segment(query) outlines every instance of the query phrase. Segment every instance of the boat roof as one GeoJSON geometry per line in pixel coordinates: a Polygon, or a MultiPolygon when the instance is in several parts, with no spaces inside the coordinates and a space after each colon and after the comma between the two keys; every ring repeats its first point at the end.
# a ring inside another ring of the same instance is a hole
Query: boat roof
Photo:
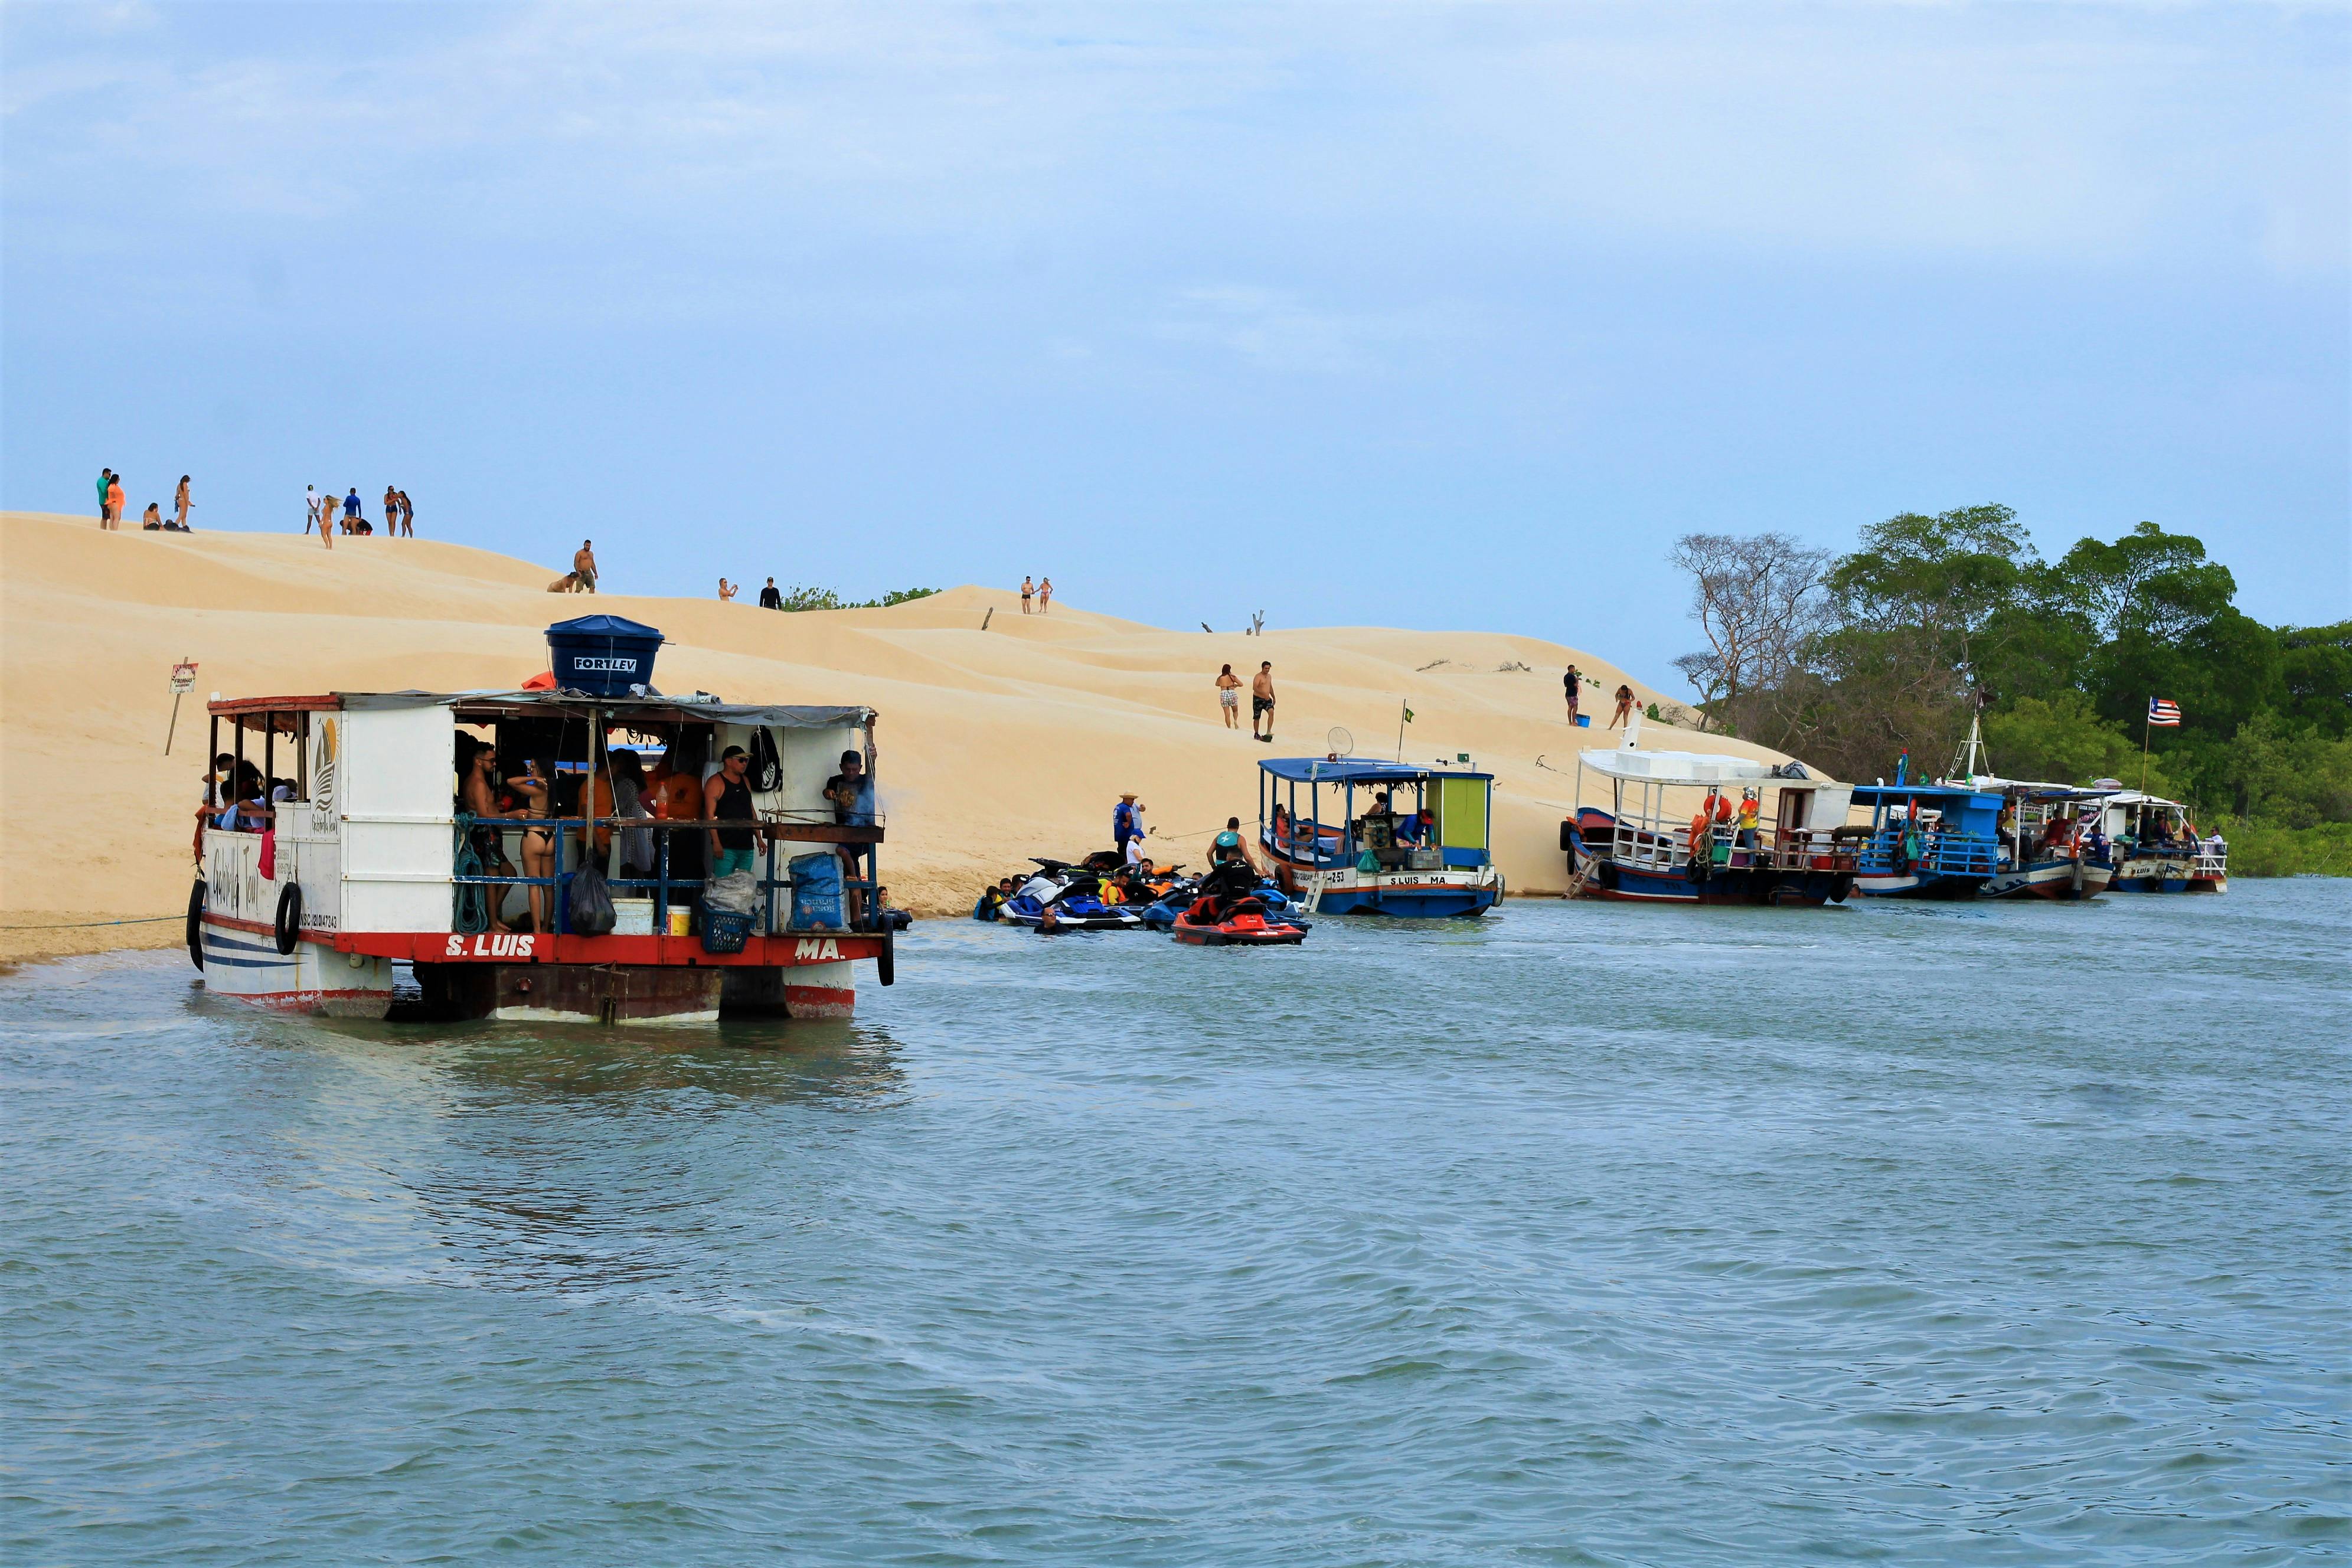
{"type": "Polygon", "coordinates": [[[1299,757],[1261,759],[1259,768],[1278,778],[1300,782],[1345,784],[1412,782],[1435,777],[1492,779],[1492,773],[1468,769],[1399,763],[1299,757]]]}
{"type": "Polygon", "coordinates": [[[1736,755],[1671,751],[1641,751],[1621,747],[1612,749],[1589,749],[1580,752],[1581,765],[1614,778],[1652,784],[1707,785],[1727,783],[1772,783],[1782,787],[1806,789],[1842,787],[1836,781],[1786,770],[1801,764],[1777,764],[1736,755]]]}
{"type": "Polygon", "coordinates": [[[208,705],[210,712],[224,715],[307,710],[391,710],[441,707],[492,717],[576,715],[595,711],[616,726],[697,721],[786,729],[829,729],[863,726],[877,711],[864,705],[746,705],[724,703],[705,695],[599,697],[563,691],[487,690],[450,693],[406,690],[395,692],[341,692],[215,700],[208,705]]]}
{"type": "Polygon", "coordinates": [[[2004,794],[2022,799],[2040,800],[2105,800],[2116,792],[2094,786],[2084,786],[2044,781],[2017,781],[1979,774],[1967,781],[1976,789],[2004,794]]]}
{"type": "Polygon", "coordinates": [[[1975,788],[1967,784],[1940,782],[1895,784],[1857,784],[1853,794],[1857,804],[1867,804],[1875,801],[1939,798],[1955,798],[1987,806],[1997,805],[2001,798],[1998,793],[1975,788]]]}

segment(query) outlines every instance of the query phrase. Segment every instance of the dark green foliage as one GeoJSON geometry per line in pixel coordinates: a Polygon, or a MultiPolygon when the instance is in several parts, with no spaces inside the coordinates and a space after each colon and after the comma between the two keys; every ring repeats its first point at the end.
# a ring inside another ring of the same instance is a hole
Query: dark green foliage
{"type": "Polygon", "coordinates": [[[919,588],[888,591],[879,600],[845,601],[834,589],[795,586],[783,593],[782,608],[787,611],[878,608],[890,606],[932,595],[941,591],[934,588],[919,588]]]}

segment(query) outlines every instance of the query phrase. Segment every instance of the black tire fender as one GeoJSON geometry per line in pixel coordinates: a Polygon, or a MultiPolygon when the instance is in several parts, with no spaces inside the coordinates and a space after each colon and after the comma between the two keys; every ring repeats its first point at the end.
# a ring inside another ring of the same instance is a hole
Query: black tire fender
{"type": "Polygon", "coordinates": [[[895,935],[886,928],[882,945],[877,955],[877,973],[879,984],[886,988],[895,984],[895,935]]]}
{"type": "Polygon", "coordinates": [[[185,934],[186,944],[193,964],[201,971],[205,966],[202,939],[204,915],[206,906],[208,889],[205,879],[197,879],[193,885],[187,907],[185,934]]]}
{"type": "Polygon", "coordinates": [[[282,889],[276,910],[274,926],[275,944],[280,955],[290,955],[295,950],[299,939],[302,901],[299,885],[289,883],[282,889]]]}
{"type": "Polygon", "coordinates": [[[1850,874],[1840,873],[1833,878],[1830,886],[1829,896],[1832,902],[1843,903],[1851,893],[1854,878],[1850,874]]]}

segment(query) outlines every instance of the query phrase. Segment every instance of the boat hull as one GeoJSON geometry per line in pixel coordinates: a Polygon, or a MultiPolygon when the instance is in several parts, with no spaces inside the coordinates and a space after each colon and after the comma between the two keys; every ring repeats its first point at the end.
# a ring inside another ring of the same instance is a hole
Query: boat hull
{"type": "Polygon", "coordinates": [[[273,936],[246,921],[233,921],[207,914],[200,926],[205,988],[213,994],[280,1013],[355,1018],[383,1018],[392,1005],[394,989],[394,969],[390,959],[339,952],[328,943],[298,940],[291,953],[279,953],[273,936]]]}
{"type": "Polygon", "coordinates": [[[2109,885],[2112,891],[2159,893],[2222,892],[2227,890],[2227,874],[2199,869],[2196,862],[2185,857],[2132,856],[2117,867],[2109,885]]]}
{"type": "Polygon", "coordinates": [[[2112,868],[2097,861],[2056,859],[2038,862],[2021,870],[2012,869],[1997,872],[1985,886],[1984,896],[1996,899],[2037,898],[2055,901],[2087,901],[2105,893],[2113,875],[2112,868]]]}
{"type": "Polygon", "coordinates": [[[1843,900],[1853,887],[1851,874],[1824,871],[1792,872],[1764,869],[1719,869],[1703,882],[1695,882],[1679,870],[1667,871],[1604,863],[1585,879],[1585,896],[1626,901],[1697,905],[1763,907],[1816,907],[1843,900]]]}
{"type": "Polygon", "coordinates": [[[1872,897],[1954,900],[1974,900],[1990,879],[1981,875],[1958,876],[1930,871],[1901,873],[1858,873],[1852,887],[1854,894],[1872,897]]]}

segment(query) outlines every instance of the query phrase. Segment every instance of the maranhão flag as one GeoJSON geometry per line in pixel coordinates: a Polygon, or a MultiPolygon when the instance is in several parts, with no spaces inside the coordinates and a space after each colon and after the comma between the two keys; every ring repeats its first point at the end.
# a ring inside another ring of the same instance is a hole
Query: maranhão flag
{"type": "Polygon", "coordinates": [[[2181,711],[2176,703],[2166,700],[2151,697],[2148,704],[2147,721],[2150,725],[2159,727],[2178,727],[2181,721],[2181,711]]]}

